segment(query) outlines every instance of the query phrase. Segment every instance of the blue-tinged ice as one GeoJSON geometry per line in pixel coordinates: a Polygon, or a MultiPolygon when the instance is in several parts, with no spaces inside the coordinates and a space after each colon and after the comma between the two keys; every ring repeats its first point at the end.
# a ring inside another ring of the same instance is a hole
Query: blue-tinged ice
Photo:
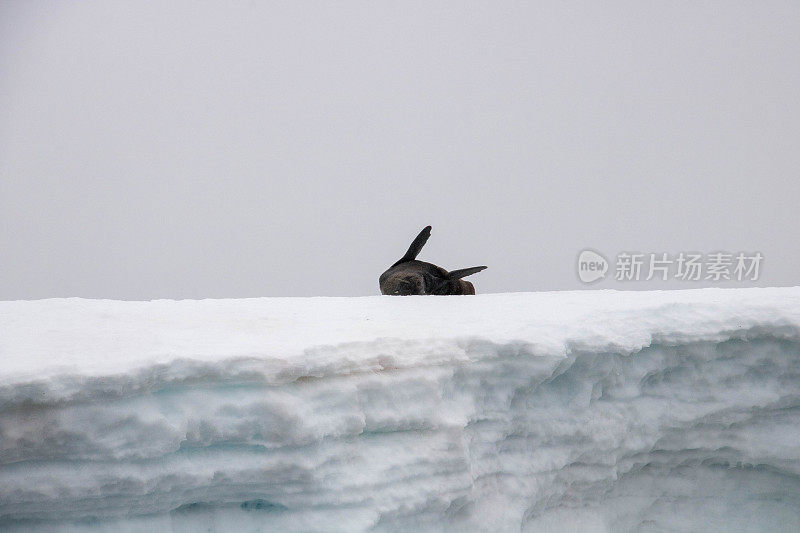
{"type": "Polygon", "coordinates": [[[527,531],[800,531],[800,288],[642,292],[599,291],[479,295],[474,297],[269,298],[238,300],[125,302],[73,299],[0,302],[0,531],[527,531]]]}

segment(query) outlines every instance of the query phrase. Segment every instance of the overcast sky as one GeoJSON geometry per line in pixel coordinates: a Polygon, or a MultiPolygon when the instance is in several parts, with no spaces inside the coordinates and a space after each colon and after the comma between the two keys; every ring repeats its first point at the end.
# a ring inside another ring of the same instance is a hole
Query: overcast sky
{"type": "Polygon", "coordinates": [[[0,7],[0,300],[69,296],[131,299],[378,294],[378,275],[399,258],[422,227],[433,224],[433,235],[419,258],[452,269],[484,264],[490,267],[471,278],[479,293],[590,288],[681,288],[717,285],[711,281],[614,281],[614,259],[619,252],[761,252],[764,258],[757,282],[730,282],[721,286],[796,285],[800,280],[800,2],[443,2],[103,2],[1,2],[0,7]],[[612,262],[607,279],[585,286],[576,275],[576,258],[585,247],[600,251],[612,262]]]}

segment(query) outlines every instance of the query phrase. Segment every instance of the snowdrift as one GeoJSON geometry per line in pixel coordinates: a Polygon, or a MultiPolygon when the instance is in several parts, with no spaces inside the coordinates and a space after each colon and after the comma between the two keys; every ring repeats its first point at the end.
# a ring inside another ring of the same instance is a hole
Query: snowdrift
{"type": "Polygon", "coordinates": [[[239,300],[125,302],[75,299],[0,302],[0,529],[7,531],[440,531],[797,531],[800,526],[800,288],[646,292],[597,291],[479,295],[474,297],[268,298],[239,300]]]}

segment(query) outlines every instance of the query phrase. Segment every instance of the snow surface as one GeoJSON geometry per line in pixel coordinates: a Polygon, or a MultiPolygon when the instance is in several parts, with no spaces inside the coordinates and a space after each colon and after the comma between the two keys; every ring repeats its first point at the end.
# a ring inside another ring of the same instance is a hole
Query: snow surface
{"type": "Polygon", "coordinates": [[[267,298],[238,300],[128,302],[73,299],[0,302],[0,529],[7,531],[444,531],[796,531],[800,529],[800,288],[635,292],[595,291],[497,294],[460,297],[267,298]]]}

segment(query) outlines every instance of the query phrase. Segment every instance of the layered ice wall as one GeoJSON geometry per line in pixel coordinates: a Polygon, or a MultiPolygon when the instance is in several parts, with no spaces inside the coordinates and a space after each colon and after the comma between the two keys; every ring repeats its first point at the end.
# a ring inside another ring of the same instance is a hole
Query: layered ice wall
{"type": "Polygon", "coordinates": [[[800,527],[800,288],[648,292],[601,291],[481,295],[473,297],[270,298],[239,300],[126,302],[65,299],[0,303],[0,529],[4,531],[580,531],[797,531],[800,527]]]}

